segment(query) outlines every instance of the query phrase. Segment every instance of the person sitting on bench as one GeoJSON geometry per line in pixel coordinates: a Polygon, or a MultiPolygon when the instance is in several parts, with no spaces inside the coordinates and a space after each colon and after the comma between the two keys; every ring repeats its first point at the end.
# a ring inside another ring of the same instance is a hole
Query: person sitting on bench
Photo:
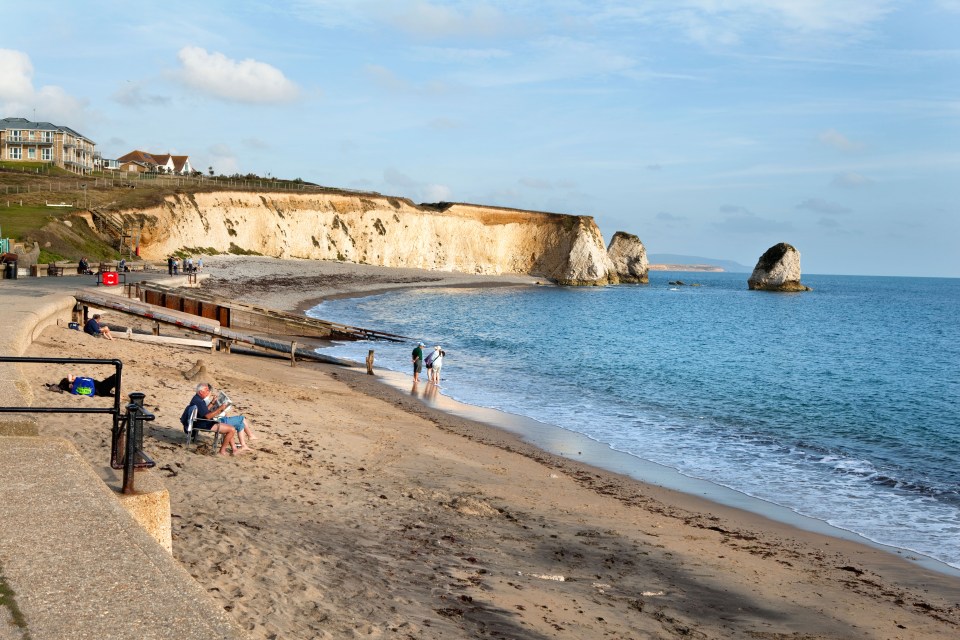
{"type": "Polygon", "coordinates": [[[94,314],[87,322],[84,327],[84,332],[95,337],[103,337],[109,340],[113,340],[109,327],[105,325],[101,325],[99,321],[101,314],[94,314]]]}

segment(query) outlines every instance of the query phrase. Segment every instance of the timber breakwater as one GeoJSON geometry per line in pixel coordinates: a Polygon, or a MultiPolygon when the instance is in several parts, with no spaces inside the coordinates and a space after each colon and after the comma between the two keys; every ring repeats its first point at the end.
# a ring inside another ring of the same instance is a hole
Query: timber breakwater
{"type": "Polygon", "coordinates": [[[160,206],[114,213],[120,223],[134,223],[142,228],[139,247],[143,258],[159,259],[183,249],[210,252],[249,252],[273,257],[335,260],[391,267],[403,267],[487,275],[530,274],[562,284],[585,285],[645,281],[647,266],[646,250],[636,236],[618,233],[608,252],[601,233],[592,217],[538,212],[458,203],[416,204],[407,199],[349,192],[317,193],[259,193],[222,191],[168,196],[160,206]]]}

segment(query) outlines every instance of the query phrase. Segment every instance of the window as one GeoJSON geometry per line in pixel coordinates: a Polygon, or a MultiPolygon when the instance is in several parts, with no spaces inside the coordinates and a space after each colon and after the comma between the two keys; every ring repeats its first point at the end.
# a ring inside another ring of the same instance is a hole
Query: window
{"type": "Polygon", "coordinates": [[[8,147],[8,158],[12,160],[20,160],[22,157],[22,151],[21,147],[8,147]]]}
{"type": "Polygon", "coordinates": [[[42,131],[41,134],[41,141],[43,142],[52,143],[53,141],[54,135],[52,131],[42,131]]]}
{"type": "Polygon", "coordinates": [[[36,158],[36,148],[34,147],[30,147],[29,149],[28,147],[28,152],[27,156],[29,160],[35,160],[36,158]]]}
{"type": "Polygon", "coordinates": [[[22,130],[9,130],[9,141],[14,142],[19,142],[22,138],[22,130]]]}
{"type": "Polygon", "coordinates": [[[52,161],[52,150],[49,148],[43,148],[41,151],[41,159],[45,161],[52,161]]]}

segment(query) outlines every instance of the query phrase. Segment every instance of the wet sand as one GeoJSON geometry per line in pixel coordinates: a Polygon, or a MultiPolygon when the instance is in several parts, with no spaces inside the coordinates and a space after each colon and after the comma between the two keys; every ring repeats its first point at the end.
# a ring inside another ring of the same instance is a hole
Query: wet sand
{"type": "MultiPolygon", "coordinates": [[[[932,571],[875,548],[794,528],[750,513],[644,483],[541,450],[510,433],[423,403],[426,387],[396,388],[355,369],[301,363],[294,369],[284,360],[121,341],[105,342],[56,326],[45,331],[27,354],[120,358],[124,363],[124,394],[140,389],[158,420],[149,425],[145,448],[157,461],[171,494],[175,556],[255,638],[397,637],[402,638],[944,638],[956,635],[960,618],[960,578],[932,571]],[[228,458],[206,455],[208,446],[185,447],[178,419],[194,385],[181,374],[202,359],[206,379],[225,389],[262,436],[251,452],[228,458]]],[[[402,273],[353,265],[234,258],[209,260],[210,290],[267,306],[294,310],[325,296],[368,292],[399,286],[493,286],[505,280],[424,272],[402,273]],[[283,278],[315,280],[283,286],[283,278]]],[[[109,482],[118,483],[108,467],[109,423],[54,415],[42,430],[70,438],[109,482]]],[[[42,387],[67,373],[33,371],[32,387],[39,403],[104,401],[55,394],[42,387]]],[[[117,315],[104,320],[129,325],[130,320],[117,315]]]]}

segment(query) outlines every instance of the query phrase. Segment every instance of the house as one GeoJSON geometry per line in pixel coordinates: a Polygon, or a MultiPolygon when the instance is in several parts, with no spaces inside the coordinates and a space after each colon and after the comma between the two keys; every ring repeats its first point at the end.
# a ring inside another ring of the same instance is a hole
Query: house
{"type": "Polygon", "coordinates": [[[35,122],[22,118],[11,117],[0,119],[0,160],[14,162],[49,163],[82,175],[88,174],[94,170],[95,143],[81,134],[68,127],[45,122],[35,122]]]}
{"type": "Polygon", "coordinates": [[[94,168],[101,171],[106,170],[114,171],[119,169],[119,164],[117,160],[104,158],[102,156],[98,151],[94,155],[94,168]]]}
{"type": "Polygon", "coordinates": [[[153,154],[139,150],[135,150],[118,158],[117,161],[121,170],[136,171],[150,170],[165,173],[185,175],[192,174],[194,170],[191,165],[188,156],[176,156],[168,154],[153,154]]]}

